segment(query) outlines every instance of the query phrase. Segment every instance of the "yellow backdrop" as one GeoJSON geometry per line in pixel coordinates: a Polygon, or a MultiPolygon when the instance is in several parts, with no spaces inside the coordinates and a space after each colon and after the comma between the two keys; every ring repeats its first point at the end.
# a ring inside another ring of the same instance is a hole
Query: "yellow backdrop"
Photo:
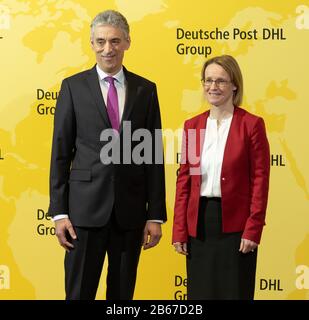
{"type": "MultiPolygon", "coordinates": [[[[309,177],[308,108],[309,94],[308,85],[309,63],[309,2],[294,0],[285,1],[265,0],[261,1],[155,0],[98,0],[94,1],[52,0],[25,1],[0,0],[0,69],[1,75],[0,130],[0,299],[64,299],[63,252],[54,235],[53,223],[47,219],[49,162],[54,108],[61,81],[65,77],[93,66],[95,62],[89,41],[89,23],[97,13],[106,9],[117,9],[126,16],[131,26],[132,45],[125,58],[125,67],[150,79],[157,83],[164,129],[176,130],[182,128],[184,120],[206,109],[200,85],[200,69],[206,57],[226,53],[236,56],[243,72],[245,87],[244,108],[263,117],[266,122],[272,157],[270,193],[266,225],[259,250],[256,289],[256,299],[308,299],[309,279],[309,177]]],[[[158,247],[142,253],[139,267],[135,299],[184,299],[186,290],[185,258],[175,253],[171,244],[171,234],[177,164],[178,140],[169,156],[174,159],[172,164],[166,164],[168,221],[163,227],[164,235],[158,247]]],[[[97,298],[104,299],[104,270],[97,298]]],[[[171,148],[171,140],[166,139],[165,146],[171,148]]]]}

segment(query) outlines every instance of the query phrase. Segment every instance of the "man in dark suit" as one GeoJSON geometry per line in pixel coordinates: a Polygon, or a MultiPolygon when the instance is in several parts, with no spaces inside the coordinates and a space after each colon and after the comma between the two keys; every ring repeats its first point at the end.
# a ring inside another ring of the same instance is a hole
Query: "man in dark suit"
{"type": "Polygon", "coordinates": [[[74,75],[64,80],[62,84],[55,113],[50,175],[50,198],[49,213],[55,222],[56,234],[61,245],[66,249],[65,262],[65,286],[67,299],[93,299],[95,298],[106,252],[108,256],[107,290],[106,295],[107,299],[133,299],[137,268],[141,247],[147,249],[156,245],[161,237],[161,223],[166,221],[164,166],[163,161],[157,161],[162,150],[162,139],[154,138],[161,128],[160,110],[157,96],[156,85],[148,80],[128,71],[122,64],[125,52],[130,46],[129,26],[124,16],[114,10],[108,10],[97,15],[91,23],[91,45],[96,57],[97,64],[91,69],[74,75]],[[125,125],[133,131],[140,130],[152,138],[152,148],[133,153],[139,142],[126,134],[125,125]]]}

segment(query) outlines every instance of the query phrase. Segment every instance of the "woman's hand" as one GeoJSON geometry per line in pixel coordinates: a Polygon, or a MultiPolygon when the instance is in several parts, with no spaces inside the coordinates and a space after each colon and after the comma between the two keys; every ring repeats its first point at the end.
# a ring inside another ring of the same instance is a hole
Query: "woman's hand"
{"type": "Polygon", "coordinates": [[[187,244],[186,242],[180,243],[182,242],[176,242],[174,243],[173,244],[176,252],[177,252],[184,255],[188,255],[187,248],[187,244]]]}
{"type": "Polygon", "coordinates": [[[239,251],[243,253],[253,252],[258,246],[258,244],[253,241],[246,239],[242,238],[241,241],[239,251]]]}

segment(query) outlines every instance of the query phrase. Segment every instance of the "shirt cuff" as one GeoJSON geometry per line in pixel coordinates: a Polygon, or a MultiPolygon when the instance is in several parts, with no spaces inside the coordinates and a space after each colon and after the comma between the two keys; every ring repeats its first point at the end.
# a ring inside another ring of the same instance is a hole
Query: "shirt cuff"
{"type": "Polygon", "coordinates": [[[154,222],[162,224],[165,222],[162,220],[147,220],[147,222],[154,222]]]}
{"type": "Polygon", "coordinates": [[[67,218],[70,217],[66,214],[57,214],[59,215],[54,215],[56,216],[52,217],[52,221],[54,221],[54,222],[61,219],[67,218]]]}

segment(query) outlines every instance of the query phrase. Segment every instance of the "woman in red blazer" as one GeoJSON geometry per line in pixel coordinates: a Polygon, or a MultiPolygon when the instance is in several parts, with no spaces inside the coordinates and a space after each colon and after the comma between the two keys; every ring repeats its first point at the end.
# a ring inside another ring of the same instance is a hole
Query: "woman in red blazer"
{"type": "Polygon", "coordinates": [[[209,110],[185,122],[181,164],[177,180],[173,230],[173,243],[176,251],[187,256],[188,299],[253,299],[254,295],[257,249],[265,221],[268,193],[270,166],[269,146],[263,119],[240,108],[243,94],[243,84],[241,71],[235,59],[227,54],[207,60],[202,69],[202,81],[205,97],[211,106],[209,110]]]}

